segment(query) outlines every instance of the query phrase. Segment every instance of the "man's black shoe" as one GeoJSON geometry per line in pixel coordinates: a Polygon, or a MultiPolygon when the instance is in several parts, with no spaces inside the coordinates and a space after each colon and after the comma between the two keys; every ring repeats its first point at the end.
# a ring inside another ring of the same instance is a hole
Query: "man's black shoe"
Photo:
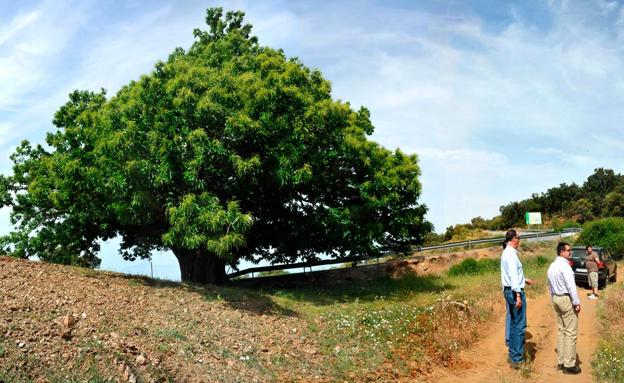
{"type": "Polygon", "coordinates": [[[558,364],[557,366],[557,370],[562,370],[564,369],[564,365],[562,364],[558,364]]]}
{"type": "Polygon", "coordinates": [[[522,362],[510,362],[509,364],[511,368],[517,370],[521,368],[522,364],[522,362]]]}
{"type": "Polygon", "coordinates": [[[581,372],[581,368],[577,366],[573,366],[575,367],[564,367],[563,369],[563,373],[566,374],[577,374],[581,372]]]}

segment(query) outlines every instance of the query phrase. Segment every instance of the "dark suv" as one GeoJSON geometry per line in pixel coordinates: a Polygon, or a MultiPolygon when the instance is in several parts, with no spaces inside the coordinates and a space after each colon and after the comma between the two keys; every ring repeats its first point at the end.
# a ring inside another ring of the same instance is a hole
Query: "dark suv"
{"type": "MultiPolygon", "coordinates": [[[[603,266],[599,268],[598,273],[599,287],[604,288],[610,282],[615,282],[617,278],[617,265],[611,256],[608,250],[600,247],[592,247],[594,253],[598,254],[603,266]]],[[[588,274],[585,261],[587,254],[585,247],[573,247],[570,262],[574,272],[576,285],[588,285],[588,274]]]]}

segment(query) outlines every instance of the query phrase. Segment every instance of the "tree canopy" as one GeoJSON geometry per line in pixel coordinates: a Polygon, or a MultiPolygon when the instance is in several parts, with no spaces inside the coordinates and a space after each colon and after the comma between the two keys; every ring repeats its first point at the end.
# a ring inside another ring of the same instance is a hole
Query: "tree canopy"
{"type": "Polygon", "coordinates": [[[423,218],[427,207],[417,202],[421,192],[417,156],[386,149],[367,138],[374,131],[367,108],[354,111],[348,103],[332,99],[330,83],[318,72],[277,50],[259,45],[241,11],[224,13],[220,8],[207,9],[207,31],[194,30],[195,42],[188,50],[176,48],[164,62],[158,62],[151,73],[129,83],[109,100],[105,92],[74,91],[52,119],[57,131],[47,134],[45,146],[23,142],[12,156],[14,174],[0,178],[0,197],[4,206],[11,206],[15,231],[3,238],[4,251],[23,257],[37,256],[46,261],[97,267],[100,240],[122,237],[120,252],[125,259],[147,258],[156,249],[172,249],[180,264],[183,281],[224,283],[226,264],[236,266],[242,258],[255,263],[263,259],[273,263],[316,259],[322,254],[345,259],[389,250],[402,251],[412,244],[420,243],[433,226],[423,218]]]}

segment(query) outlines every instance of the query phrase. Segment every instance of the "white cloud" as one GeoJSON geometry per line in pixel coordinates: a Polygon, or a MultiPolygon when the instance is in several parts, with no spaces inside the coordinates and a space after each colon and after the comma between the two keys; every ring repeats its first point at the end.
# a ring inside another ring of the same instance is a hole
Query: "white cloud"
{"type": "Polygon", "coordinates": [[[7,25],[0,27],[0,46],[7,43],[10,39],[14,38],[17,34],[25,28],[29,26],[37,21],[39,17],[39,12],[34,11],[24,14],[20,14],[16,15],[14,19],[7,25]]]}
{"type": "Polygon", "coordinates": [[[49,80],[49,73],[62,58],[59,54],[81,26],[82,19],[79,7],[74,6],[65,8],[63,3],[42,2],[37,8],[19,14],[12,19],[8,27],[0,32],[0,78],[0,110],[17,110],[22,105],[27,104],[33,94],[45,90],[45,86],[49,80]]]}

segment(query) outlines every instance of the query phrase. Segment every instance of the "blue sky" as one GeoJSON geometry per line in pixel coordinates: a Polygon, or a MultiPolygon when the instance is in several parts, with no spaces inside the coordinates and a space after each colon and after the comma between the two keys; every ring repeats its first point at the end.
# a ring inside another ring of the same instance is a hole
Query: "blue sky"
{"type": "MultiPolygon", "coordinates": [[[[0,171],[8,175],[11,165],[9,156],[23,138],[39,143],[52,128],[51,118],[73,89],[107,90],[110,96],[126,83],[150,71],[157,60],[164,59],[176,47],[190,47],[193,27],[204,28],[205,9],[212,6],[244,10],[262,44],[283,49],[288,56],[297,56],[309,67],[317,68],[332,82],[334,98],[369,107],[376,130],[372,138],[389,148],[418,154],[422,171],[423,194],[421,199],[430,209],[428,217],[439,233],[452,224],[463,223],[478,215],[487,218],[497,215],[499,206],[567,182],[581,183],[599,166],[622,172],[624,140],[621,126],[624,115],[624,4],[617,1],[326,1],[230,1],[226,2],[178,1],[0,1],[0,171]]],[[[146,263],[129,264],[118,261],[113,242],[105,247],[103,267],[127,272],[150,272],[146,263]]],[[[177,265],[169,254],[154,257],[155,275],[176,279],[177,265]]],[[[0,233],[9,232],[7,209],[0,213],[0,233]]]]}

